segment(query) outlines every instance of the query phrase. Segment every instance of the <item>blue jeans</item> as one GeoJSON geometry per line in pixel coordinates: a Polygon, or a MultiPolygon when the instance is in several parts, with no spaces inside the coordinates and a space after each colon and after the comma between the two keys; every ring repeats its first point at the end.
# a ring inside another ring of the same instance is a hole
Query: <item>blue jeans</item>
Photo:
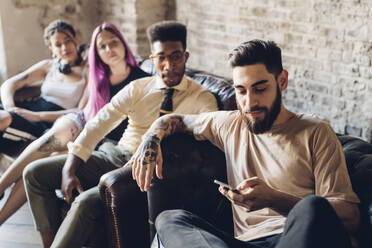
{"type": "Polygon", "coordinates": [[[210,248],[288,248],[329,248],[333,247],[342,248],[350,248],[351,245],[349,237],[342,223],[331,206],[326,199],[316,196],[308,196],[296,204],[294,208],[289,212],[283,233],[249,241],[241,241],[218,229],[199,217],[185,210],[170,210],[162,212],[156,219],[156,227],[159,239],[165,248],[210,248]]]}

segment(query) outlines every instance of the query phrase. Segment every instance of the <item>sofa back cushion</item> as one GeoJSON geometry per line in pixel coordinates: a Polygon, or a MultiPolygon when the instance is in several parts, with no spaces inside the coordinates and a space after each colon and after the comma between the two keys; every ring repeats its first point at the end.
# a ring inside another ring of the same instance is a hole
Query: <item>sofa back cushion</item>
{"type": "Polygon", "coordinates": [[[361,203],[360,206],[360,229],[358,234],[361,248],[367,247],[371,247],[372,241],[372,144],[369,143],[358,138],[345,135],[337,135],[342,145],[353,189],[360,199],[361,203]]]}

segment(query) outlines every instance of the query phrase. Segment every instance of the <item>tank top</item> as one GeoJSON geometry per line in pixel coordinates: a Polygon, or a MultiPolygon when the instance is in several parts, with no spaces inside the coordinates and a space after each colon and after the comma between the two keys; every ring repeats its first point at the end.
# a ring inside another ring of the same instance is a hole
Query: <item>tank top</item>
{"type": "Polygon", "coordinates": [[[41,97],[48,101],[56,104],[66,109],[76,108],[77,107],[82,96],[85,88],[85,74],[86,66],[82,71],[81,76],[81,80],[77,82],[62,82],[56,79],[56,75],[58,72],[58,64],[56,59],[53,64],[51,69],[46,76],[44,81],[41,87],[41,97]]]}

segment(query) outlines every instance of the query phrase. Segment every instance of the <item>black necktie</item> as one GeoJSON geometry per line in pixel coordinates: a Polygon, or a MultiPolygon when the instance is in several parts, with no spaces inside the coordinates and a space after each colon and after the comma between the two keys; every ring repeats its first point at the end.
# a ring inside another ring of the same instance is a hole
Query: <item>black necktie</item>
{"type": "Polygon", "coordinates": [[[173,109],[172,98],[174,92],[174,88],[168,88],[164,89],[164,94],[165,96],[163,101],[161,105],[160,112],[160,116],[167,114],[172,113],[173,109]]]}

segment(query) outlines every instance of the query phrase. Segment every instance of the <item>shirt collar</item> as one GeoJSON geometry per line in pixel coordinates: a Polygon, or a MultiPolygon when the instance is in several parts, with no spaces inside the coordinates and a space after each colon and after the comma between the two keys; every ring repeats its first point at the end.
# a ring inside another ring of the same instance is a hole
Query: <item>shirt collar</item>
{"type": "MultiPolygon", "coordinates": [[[[187,90],[188,86],[188,81],[186,75],[184,74],[181,81],[178,85],[171,87],[179,91],[183,91],[187,90]]],[[[169,88],[157,74],[156,76],[155,89],[164,89],[169,88]]]]}

